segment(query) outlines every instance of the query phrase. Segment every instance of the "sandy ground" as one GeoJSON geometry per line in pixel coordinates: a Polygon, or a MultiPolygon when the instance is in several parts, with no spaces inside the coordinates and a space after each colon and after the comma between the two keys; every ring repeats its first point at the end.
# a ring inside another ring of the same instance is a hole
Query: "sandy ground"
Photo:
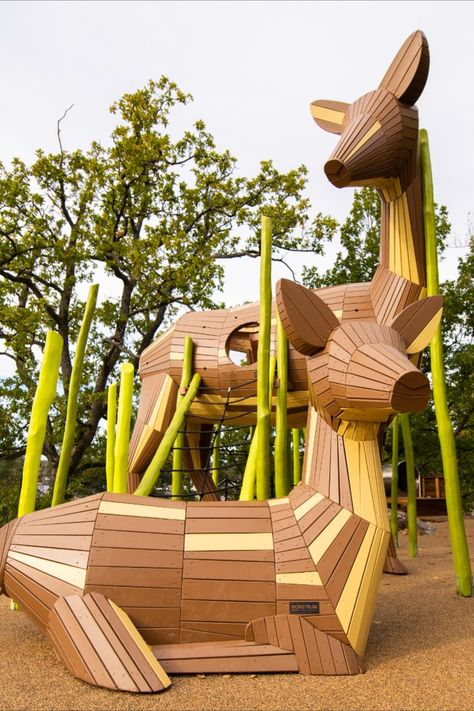
{"type": "MultiPolygon", "coordinates": [[[[367,673],[356,677],[308,677],[297,675],[218,675],[173,677],[173,685],[166,692],[149,696],[101,690],[74,679],[60,665],[48,643],[22,613],[9,611],[7,598],[0,598],[0,709],[4,711],[23,710],[122,710],[147,709],[251,711],[259,709],[290,711],[343,709],[372,710],[446,710],[461,711],[474,709],[474,598],[466,599],[455,595],[449,545],[447,523],[439,523],[435,534],[419,537],[420,554],[414,562],[407,557],[406,535],[401,537],[400,557],[407,565],[410,575],[405,577],[383,576],[365,659],[367,673]]],[[[474,519],[466,522],[472,552],[474,552],[474,519]]]]}

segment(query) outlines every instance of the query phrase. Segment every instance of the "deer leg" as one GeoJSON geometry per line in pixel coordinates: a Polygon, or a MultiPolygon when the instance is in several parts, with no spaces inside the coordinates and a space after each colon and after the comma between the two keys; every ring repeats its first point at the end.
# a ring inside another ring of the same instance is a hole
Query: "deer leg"
{"type": "Polygon", "coordinates": [[[47,633],[58,658],[73,676],[93,685],[118,690],[133,692],[156,692],[167,688],[171,683],[167,675],[125,612],[101,594],[91,593],[84,596],[74,595],[57,599],[49,615],[47,633]]]}
{"type": "Polygon", "coordinates": [[[394,542],[392,536],[390,536],[390,540],[386,557],[384,564],[383,572],[388,574],[405,575],[408,573],[407,569],[402,562],[398,559],[396,550],[394,542]]]}
{"type": "Polygon", "coordinates": [[[306,675],[352,675],[364,672],[360,658],[350,645],[345,643],[328,633],[317,628],[317,616],[285,615],[277,615],[258,619],[250,622],[246,629],[246,640],[261,645],[269,644],[276,647],[293,652],[299,672],[306,675]]]}
{"type": "Polygon", "coordinates": [[[178,387],[169,375],[163,372],[143,377],[137,417],[130,443],[129,460],[128,490],[131,494],[137,488],[142,475],[156,451],[161,441],[175,411],[178,387]]]}

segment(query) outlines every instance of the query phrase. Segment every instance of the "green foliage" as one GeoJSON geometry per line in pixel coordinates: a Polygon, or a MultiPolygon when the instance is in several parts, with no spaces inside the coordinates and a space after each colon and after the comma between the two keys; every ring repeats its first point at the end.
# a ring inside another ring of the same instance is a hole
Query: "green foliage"
{"type": "Polygon", "coordinates": [[[43,452],[54,469],[58,464],[75,343],[84,306],[84,282],[106,281],[91,330],[78,403],[78,421],[71,460],[68,495],[85,489],[89,471],[103,469],[105,460],[100,421],[106,412],[106,384],[116,378],[121,361],[129,360],[137,367],[140,354],[183,308],[216,308],[213,295],[223,282],[222,260],[242,256],[259,257],[258,229],[262,213],[273,217],[276,257],[282,259],[287,250],[319,251],[322,239],[331,236],[335,222],[318,214],[312,223],[309,218],[309,202],[303,195],[306,179],[305,166],[281,174],[269,160],[261,162],[258,174],[250,178],[238,175],[236,159],[226,150],[220,152],[202,120],[180,133],[171,129],[174,107],[185,107],[192,98],[164,76],[136,92],[125,95],[110,108],[117,121],[108,143],[93,142],[87,150],[65,150],[60,139],[57,154],[38,150],[32,166],[15,157],[10,166],[0,164],[0,337],[4,342],[3,350],[16,363],[14,376],[0,381],[0,458],[24,452],[26,426],[38,373],[37,359],[48,329],[57,330],[64,340],[61,368],[60,396],[51,413],[43,452]]]}

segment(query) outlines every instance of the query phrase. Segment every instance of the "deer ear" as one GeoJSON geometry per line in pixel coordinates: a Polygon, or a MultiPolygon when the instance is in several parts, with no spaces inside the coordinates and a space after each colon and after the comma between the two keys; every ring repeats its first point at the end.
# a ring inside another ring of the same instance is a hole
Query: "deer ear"
{"type": "Polygon", "coordinates": [[[312,355],[324,347],[330,334],[340,324],[338,319],[320,297],[310,290],[289,280],[282,279],[277,282],[276,289],[276,302],[279,315],[289,341],[296,350],[305,355],[312,355]]]}
{"type": "Polygon", "coordinates": [[[418,29],[409,36],[400,49],[385,74],[379,86],[386,89],[392,93],[402,102],[411,106],[417,101],[423,90],[429,73],[429,49],[425,35],[418,29]]]}
{"type": "Polygon", "coordinates": [[[390,326],[399,333],[406,345],[408,354],[413,354],[421,352],[428,344],[431,341],[440,322],[443,308],[443,296],[432,296],[413,303],[396,316],[390,326]]]}
{"type": "Polygon", "coordinates": [[[346,111],[349,105],[348,103],[325,100],[315,100],[310,105],[310,111],[315,121],[320,127],[329,132],[339,134],[341,133],[346,111]]]}

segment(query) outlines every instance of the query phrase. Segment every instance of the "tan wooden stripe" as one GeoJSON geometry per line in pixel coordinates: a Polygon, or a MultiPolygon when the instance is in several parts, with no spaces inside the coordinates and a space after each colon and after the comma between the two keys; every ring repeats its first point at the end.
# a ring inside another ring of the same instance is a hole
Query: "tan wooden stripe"
{"type": "Polygon", "coordinates": [[[331,544],[336,536],[351,516],[351,512],[345,509],[342,509],[325,528],[319,536],[313,541],[309,547],[309,551],[314,562],[316,564],[324,554],[331,544]]]}
{"type": "Polygon", "coordinates": [[[299,585],[312,585],[321,586],[322,584],[319,574],[315,571],[310,572],[276,573],[276,583],[282,584],[299,585]]]}
{"type": "Polygon", "coordinates": [[[111,600],[108,601],[126,629],[141,652],[165,689],[172,683],[168,676],[151,651],[126,613],[111,600]]]}
{"type": "Polygon", "coordinates": [[[278,506],[284,504],[288,504],[289,502],[289,498],[287,497],[281,497],[283,498],[276,499],[272,499],[267,502],[270,507],[273,507],[278,506]]]}
{"type": "Polygon", "coordinates": [[[346,161],[350,159],[381,127],[380,121],[376,121],[373,125],[367,132],[359,141],[346,158],[346,161]]]}
{"type": "Polygon", "coordinates": [[[442,309],[440,309],[407,348],[407,354],[415,354],[423,350],[432,339],[441,320],[442,314],[442,309]]]}
{"type": "Polygon", "coordinates": [[[297,521],[299,520],[308,512],[318,503],[324,498],[323,495],[318,492],[294,510],[294,515],[297,521]]]}
{"type": "Polygon", "coordinates": [[[370,524],[353,565],[336,608],[336,613],[346,634],[349,628],[354,609],[370,551],[376,532],[376,527],[370,524]]]}
{"type": "Polygon", "coordinates": [[[148,506],[145,504],[135,504],[106,501],[102,501],[99,507],[99,513],[124,516],[132,516],[178,520],[185,520],[186,512],[184,508],[177,508],[154,506],[148,506]]]}
{"type": "Polygon", "coordinates": [[[311,108],[311,113],[314,118],[332,123],[334,123],[341,126],[344,120],[345,113],[341,111],[337,111],[333,109],[325,108],[313,103],[310,108],[311,108]]]}
{"type": "Polygon", "coordinates": [[[224,534],[186,534],[184,542],[184,551],[248,551],[273,550],[273,537],[271,533],[258,533],[224,534]]]}
{"type": "Polygon", "coordinates": [[[10,551],[8,558],[16,560],[36,569],[41,571],[81,589],[84,589],[86,577],[86,570],[65,564],[47,560],[43,558],[39,558],[26,554],[15,551],[10,551]]]}

